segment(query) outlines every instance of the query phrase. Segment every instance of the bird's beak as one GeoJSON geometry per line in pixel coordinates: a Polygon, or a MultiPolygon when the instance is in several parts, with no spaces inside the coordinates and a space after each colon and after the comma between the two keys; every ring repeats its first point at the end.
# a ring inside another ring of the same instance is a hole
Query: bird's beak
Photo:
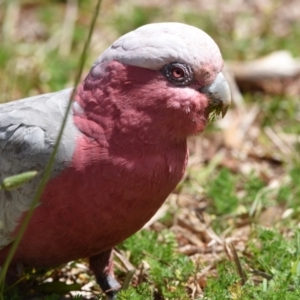
{"type": "Polygon", "coordinates": [[[221,113],[223,118],[225,116],[229,106],[231,102],[231,94],[229,86],[229,85],[221,71],[217,76],[215,80],[211,84],[204,87],[200,90],[200,92],[206,94],[210,101],[210,111],[214,111],[217,115],[221,113]]]}

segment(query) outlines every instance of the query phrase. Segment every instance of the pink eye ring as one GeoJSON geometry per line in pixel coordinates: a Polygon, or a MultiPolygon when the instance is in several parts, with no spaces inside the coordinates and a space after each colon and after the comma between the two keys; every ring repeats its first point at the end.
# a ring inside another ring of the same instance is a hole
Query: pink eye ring
{"type": "Polygon", "coordinates": [[[188,65],[184,63],[174,62],[162,66],[164,67],[161,70],[161,72],[166,78],[169,82],[176,86],[188,86],[191,82],[195,80],[194,77],[194,73],[192,68],[188,65]]]}

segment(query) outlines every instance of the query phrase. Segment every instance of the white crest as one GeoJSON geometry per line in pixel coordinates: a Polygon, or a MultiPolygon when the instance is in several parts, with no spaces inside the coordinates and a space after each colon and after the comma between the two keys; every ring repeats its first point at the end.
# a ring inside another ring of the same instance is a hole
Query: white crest
{"type": "Polygon", "coordinates": [[[119,61],[125,64],[156,70],[160,70],[163,65],[172,62],[181,62],[186,63],[195,68],[201,69],[205,65],[210,65],[218,72],[221,70],[223,61],[218,47],[211,37],[201,30],[195,27],[189,25],[178,23],[153,23],[141,27],[133,31],[128,33],[121,37],[99,56],[94,65],[100,63],[115,60],[119,61]]]}

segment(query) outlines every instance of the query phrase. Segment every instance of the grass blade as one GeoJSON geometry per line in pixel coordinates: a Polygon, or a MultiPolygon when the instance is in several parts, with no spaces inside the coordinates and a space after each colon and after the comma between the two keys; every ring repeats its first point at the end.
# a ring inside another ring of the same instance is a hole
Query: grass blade
{"type": "Polygon", "coordinates": [[[72,100],[75,95],[76,89],[80,81],[81,76],[83,71],[84,64],[86,60],[87,52],[91,39],[92,34],[94,30],[95,24],[100,10],[101,0],[98,0],[91,23],[89,30],[89,33],[82,52],[79,63],[78,70],[75,80],[74,88],[69,100],[69,101],[63,121],[52,153],[46,167],[45,171],[41,179],[38,189],[32,202],[29,210],[26,214],[18,232],[16,238],[11,247],[7,257],[1,269],[0,274],[0,295],[3,300],[4,285],[6,274],[9,266],[26,229],[33,214],[34,209],[36,206],[40,198],[48,180],[49,179],[54,162],[67,120],[69,111],[70,111],[72,104],[72,100]]]}

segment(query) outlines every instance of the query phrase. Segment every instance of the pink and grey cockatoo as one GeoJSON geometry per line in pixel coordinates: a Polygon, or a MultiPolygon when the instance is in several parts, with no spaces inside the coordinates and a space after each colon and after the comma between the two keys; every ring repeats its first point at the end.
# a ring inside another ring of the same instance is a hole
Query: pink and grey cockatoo
{"type": "MultiPolygon", "coordinates": [[[[106,50],[95,62],[86,78],[77,89],[64,133],[56,156],[53,171],[15,255],[12,265],[20,263],[26,266],[42,267],[56,265],[89,256],[91,267],[101,288],[114,298],[114,292],[121,287],[114,278],[111,257],[111,248],[138,231],[152,217],[181,179],[184,173],[188,158],[187,137],[200,133],[205,129],[210,114],[214,111],[225,113],[230,102],[230,91],[222,72],[223,61],[218,47],[208,35],[195,27],[178,23],[159,23],[143,26],[121,37],[106,50]]],[[[66,89],[58,92],[42,95],[0,105],[0,182],[6,177],[30,170],[36,170],[42,173],[53,148],[72,89],[66,89]]],[[[4,261],[23,217],[30,205],[39,183],[40,175],[30,182],[14,190],[0,192],[0,267],[4,261]]]]}

